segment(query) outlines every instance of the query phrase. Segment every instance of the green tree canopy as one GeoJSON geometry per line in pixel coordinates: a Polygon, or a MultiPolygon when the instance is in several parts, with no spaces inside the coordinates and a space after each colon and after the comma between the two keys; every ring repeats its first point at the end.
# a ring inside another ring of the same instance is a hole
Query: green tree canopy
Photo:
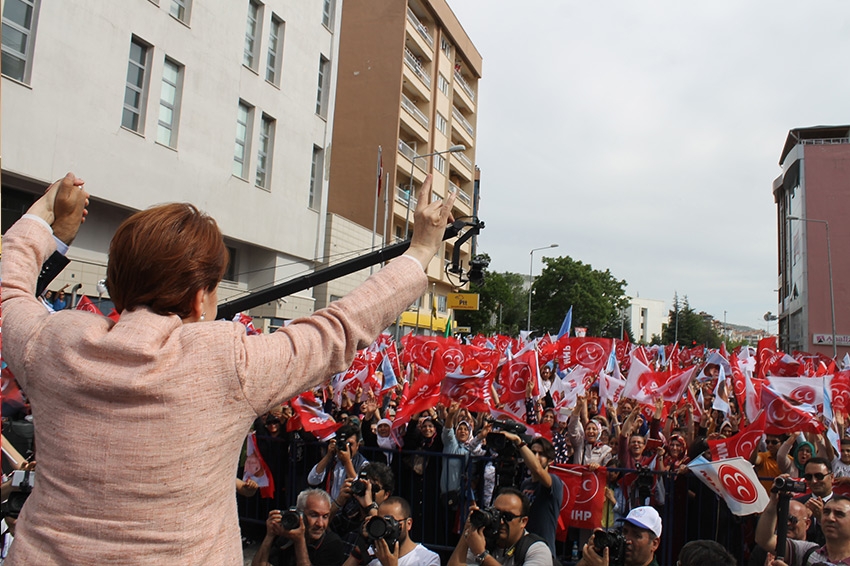
{"type": "Polygon", "coordinates": [[[684,346],[689,346],[693,344],[704,344],[710,348],[716,348],[720,346],[722,338],[713,327],[711,323],[712,317],[703,313],[697,313],[689,304],[687,295],[681,301],[676,293],[673,300],[673,307],[669,312],[668,322],[663,332],[663,342],[672,344],[677,341],[684,346]]]}
{"type": "Polygon", "coordinates": [[[544,332],[557,333],[569,308],[573,307],[572,326],[587,327],[587,336],[598,336],[621,337],[622,316],[623,311],[628,305],[628,300],[625,296],[626,281],[616,279],[609,270],[601,271],[595,270],[589,265],[565,256],[556,258],[542,258],[546,266],[541,274],[534,282],[532,289],[532,329],[539,334],[544,332]]]}

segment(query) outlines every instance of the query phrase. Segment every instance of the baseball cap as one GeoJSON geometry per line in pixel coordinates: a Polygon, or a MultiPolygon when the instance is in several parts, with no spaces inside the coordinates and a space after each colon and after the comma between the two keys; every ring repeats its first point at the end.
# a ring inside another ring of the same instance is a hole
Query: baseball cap
{"type": "Polygon", "coordinates": [[[662,521],[658,512],[652,506],[640,506],[632,509],[624,520],[637,527],[651,531],[659,538],[662,532],[662,521]]]}

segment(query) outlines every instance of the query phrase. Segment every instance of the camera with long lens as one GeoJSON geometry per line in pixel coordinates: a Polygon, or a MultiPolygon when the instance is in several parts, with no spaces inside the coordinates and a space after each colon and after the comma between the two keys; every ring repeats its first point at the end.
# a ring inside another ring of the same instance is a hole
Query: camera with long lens
{"type": "Polygon", "coordinates": [[[638,495],[641,502],[646,501],[651,498],[653,485],[655,480],[653,473],[649,468],[637,465],[638,473],[637,477],[635,481],[638,495]]]}
{"type": "Polygon", "coordinates": [[[364,471],[361,471],[357,479],[352,482],[350,489],[352,495],[359,497],[365,495],[367,487],[366,479],[368,479],[368,477],[364,471]]]}
{"type": "Polygon", "coordinates": [[[784,477],[775,477],[771,492],[778,493],[805,493],[807,489],[805,482],[784,477]]]}
{"type": "Polygon", "coordinates": [[[475,530],[481,529],[486,539],[495,539],[498,535],[499,529],[502,523],[502,517],[501,512],[497,509],[490,507],[491,508],[477,509],[473,510],[469,518],[470,524],[475,530]]]}
{"type": "Polygon", "coordinates": [[[282,513],[281,518],[281,526],[284,530],[289,531],[294,530],[299,528],[301,524],[301,520],[303,517],[303,513],[295,507],[292,507],[282,513]]]}
{"type": "Polygon", "coordinates": [[[366,525],[366,531],[369,541],[372,542],[381,539],[385,540],[389,548],[392,549],[401,536],[401,524],[393,516],[385,516],[383,517],[375,516],[370,519],[366,525]]]}
{"type": "Polygon", "coordinates": [[[0,515],[6,517],[17,518],[21,511],[35,484],[35,471],[16,470],[12,473],[11,484],[11,492],[7,500],[0,505],[0,515]]]}
{"type": "Polygon", "coordinates": [[[594,532],[594,549],[597,554],[602,556],[605,548],[609,548],[609,566],[622,566],[624,562],[626,543],[625,539],[621,531],[608,531],[598,530],[594,532]]]}
{"type": "Polygon", "coordinates": [[[499,453],[508,451],[513,448],[513,444],[509,442],[503,433],[506,432],[518,435],[521,438],[527,443],[532,441],[532,437],[526,434],[527,427],[509,418],[504,420],[490,420],[492,432],[488,433],[486,437],[487,446],[499,453]]]}

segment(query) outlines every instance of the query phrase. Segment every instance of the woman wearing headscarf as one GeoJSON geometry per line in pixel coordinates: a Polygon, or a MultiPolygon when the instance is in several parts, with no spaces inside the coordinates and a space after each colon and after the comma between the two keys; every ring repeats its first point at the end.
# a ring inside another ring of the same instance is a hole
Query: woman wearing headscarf
{"type": "Polygon", "coordinates": [[[39,456],[38,481],[21,514],[7,564],[93,564],[118,561],[123,563],[234,564],[243,562],[233,485],[243,441],[255,418],[349,366],[357,350],[366,346],[428,287],[424,270],[439,248],[455,197],[431,200],[429,179],[421,187],[415,214],[416,230],[408,250],[342,299],[271,334],[249,336],[238,322],[215,321],[218,290],[229,256],[216,222],[190,204],[167,204],[136,213],[120,225],[110,243],[107,280],[110,297],[121,315],[118,321],[71,308],[49,315],[34,294],[41,265],[56,247],[51,229],[83,220],[88,196],[81,180],[71,173],[56,183],[4,234],[2,267],[3,355],[32,402],[39,456]]]}

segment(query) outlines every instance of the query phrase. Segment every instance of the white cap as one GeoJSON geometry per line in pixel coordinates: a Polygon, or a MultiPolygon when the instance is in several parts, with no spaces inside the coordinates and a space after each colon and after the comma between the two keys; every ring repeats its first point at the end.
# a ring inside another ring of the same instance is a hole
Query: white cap
{"type": "Polygon", "coordinates": [[[640,506],[632,509],[624,520],[626,522],[643,529],[651,531],[659,538],[662,532],[662,521],[658,512],[652,506],[640,506]]]}

